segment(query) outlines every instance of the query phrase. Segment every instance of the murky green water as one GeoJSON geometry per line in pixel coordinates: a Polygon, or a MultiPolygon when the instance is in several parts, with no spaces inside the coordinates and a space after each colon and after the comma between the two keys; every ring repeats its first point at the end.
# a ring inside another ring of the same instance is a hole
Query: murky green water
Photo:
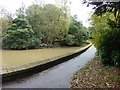
{"type": "Polygon", "coordinates": [[[33,62],[40,61],[42,61],[46,59],[51,58],[58,56],[63,55],[72,51],[81,48],[79,47],[65,47],[63,48],[53,48],[41,49],[25,50],[1,50],[0,53],[2,52],[2,60],[1,64],[3,68],[7,67],[9,68],[14,66],[18,66],[26,64],[33,62]]]}

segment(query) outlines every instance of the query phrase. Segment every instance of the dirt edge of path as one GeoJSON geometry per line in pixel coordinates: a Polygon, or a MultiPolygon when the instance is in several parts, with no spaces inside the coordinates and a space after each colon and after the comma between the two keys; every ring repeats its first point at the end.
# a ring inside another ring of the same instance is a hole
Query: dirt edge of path
{"type": "Polygon", "coordinates": [[[70,87],[74,90],[76,90],[78,88],[111,88],[113,90],[117,90],[115,89],[119,90],[120,88],[120,68],[114,67],[110,66],[112,67],[103,67],[101,64],[99,59],[97,58],[95,58],[91,60],[86,66],[82,68],[78,71],[76,72],[72,78],[71,82],[71,86],[70,87]]]}

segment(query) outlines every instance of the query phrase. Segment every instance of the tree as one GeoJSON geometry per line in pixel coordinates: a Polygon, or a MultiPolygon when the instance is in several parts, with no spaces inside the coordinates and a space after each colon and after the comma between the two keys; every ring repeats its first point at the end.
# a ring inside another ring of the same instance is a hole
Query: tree
{"type": "Polygon", "coordinates": [[[88,5],[91,4],[91,5],[95,5],[94,10],[95,8],[95,12],[97,15],[101,15],[107,12],[109,12],[113,11],[115,16],[115,18],[117,14],[119,17],[120,13],[120,0],[117,2],[113,2],[109,0],[103,1],[105,0],[101,0],[101,2],[95,2],[91,0],[87,1],[88,0],[84,0],[84,3],[88,3],[88,5]]]}
{"type": "MultiPolygon", "coordinates": [[[[120,0],[118,2],[114,2],[111,0],[104,0],[106,1],[102,0],[100,1],[102,2],[95,2],[91,0],[87,1],[89,0],[83,0],[83,3],[87,3],[87,6],[92,5],[94,5],[94,8],[92,9],[95,9],[94,13],[99,16],[102,16],[104,13],[109,12],[113,12],[114,14],[115,20],[116,18],[115,22],[117,23],[119,21],[117,21],[120,16],[120,0]]],[[[113,21],[112,20],[112,22],[113,22],[113,21]]]]}
{"type": "Polygon", "coordinates": [[[25,15],[26,8],[25,10],[25,6],[22,2],[22,6],[18,9],[16,11],[16,16],[20,18],[25,18],[26,14],[25,15]]]}
{"type": "Polygon", "coordinates": [[[94,27],[93,26],[89,26],[91,27],[88,27],[89,37],[89,39],[93,39],[94,34],[95,36],[96,31],[94,27]]]}
{"type": "Polygon", "coordinates": [[[74,15],[71,19],[71,21],[68,32],[68,36],[66,36],[66,44],[67,42],[69,46],[70,45],[78,45],[82,44],[82,42],[86,39],[87,35],[87,33],[86,29],[80,21],[77,21],[77,17],[75,16],[74,15]],[[71,42],[71,44],[69,44],[70,42],[71,42]],[[68,40],[67,41],[67,39],[68,39],[68,40]],[[70,40],[71,38],[71,41],[70,40]],[[69,41],[69,42],[68,42],[68,41],[69,41]]]}
{"type": "Polygon", "coordinates": [[[0,18],[0,33],[1,31],[0,35],[2,35],[2,33],[4,33],[9,26],[11,22],[10,21],[9,19],[5,18],[0,18]]]}
{"type": "Polygon", "coordinates": [[[36,4],[34,4],[30,6],[26,9],[26,17],[28,20],[33,30],[36,35],[36,37],[40,40],[42,40],[43,36],[42,31],[43,26],[42,28],[44,20],[44,16],[43,12],[42,7],[36,4]]]}
{"type": "Polygon", "coordinates": [[[39,34],[38,37],[41,33],[42,35],[42,42],[48,44],[46,45],[50,45],[54,44],[54,41],[61,41],[64,37],[69,26],[69,17],[68,13],[64,12],[63,8],[62,7],[58,7],[54,5],[51,4],[43,5],[43,7],[39,5],[35,4],[33,5],[28,8],[26,14],[27,12],[27,17],[30,23],[33,28],[34,31],[38,34],[39,34]],[[37,23],[34,23],[35,22],[37,23]]]}
{"type": "Polygon", "coordinates": [[[65,45],[72,46],[74,46],[76,42],[75,37],[74,35],[70,34],[68,34],[65,39],[65,45]]]}
{"type": "Polygon", "coordinates": [[[52,41],[51,42],[51,43],[55,41],[55,40],[60,41],[62,41],[64,38],[66,34],[67,29],[68,30],[70,20],[69,22],[69,16],[65,8],[61,7],[59,8],[53,5],[49,5],[51,4],[47,5],[44,7],[45,11],[44,9],[45,13],[45,16],[48,17],[46,21],[48,21],[46,22],[51,24],[46,24],[50,26],[47,26],[51,28],[49,28],[50,30],[49,29],[50,32],[48,33],[51,33],[51,40],[54,40],[52,41]],[[49,14],[49,18],[48,16],[49,14]]]}
{"type": "Polygon", "coordinates": [[[95,45],[96,46],[98,55],[103,65],[111,65],[120,66],[120,49],[118,45],[120,44],[120,37],[119,39],[120,31],[120,1],[118,2],[111,2],[107,0],[108,1],[101,0],[101,2],[95,2],[91,0],[87,1],[89,0],[84,0],[84,3],[87,3],[87,6],[91,5],[95,5],[94,8],[95,10],[91,20],[92,20],[92,26],[95,30],[95,35],[93,36],[95,45]]]}
{"type": "Polygon", "coordinates": [[[1,32],[0,30],[2,36],[2,33],[6,32],[6,31],[9,26],[9,24],[10,26],[13,19],[13,17],[12,19],[13,15],[5,9],[3,8],[1,8],[0,13],[1,14],[0,21],[0,28],[1,32]]]}
{"type": "Polygon", "coordinates": [[[39,46],[39,41],[35,36],[35,34],[32,29],[27,20],[28,19],[17,17],[19,18],[15,18],[12,22],[12,25],[7,29],[6,33],[3,34],[2,43],[3,41],[3,48],[6,49],[23,49],[36,48],[37,46],[38,44],[39,46]]]}
{"type": "Polygon", "coordinates": [[[90,3],[97,6],[95,8],[95,13],[93,14],[96,14],[92,16],[92,25],[95,29],[94,42],[97,49],[97,52],[100,59],[103,65],[110,65],[119,66],[120,64],[120,49],[118,45],[120,44],[120,37],[119,39],[120,33],[120,14],[119,16],[120,11],[119,13],[120,8],[119,10],[120,6],[119,8],[120,3],[118,2],[106,2],[108,3],[98,2],[99,3],[95,2],[90,3]]]}

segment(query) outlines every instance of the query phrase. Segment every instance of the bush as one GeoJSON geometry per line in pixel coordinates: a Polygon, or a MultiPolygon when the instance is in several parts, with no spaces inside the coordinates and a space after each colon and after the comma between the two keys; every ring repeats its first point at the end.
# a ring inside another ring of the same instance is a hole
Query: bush
{"type": "MultiPolygon", "coordinates": [[[[84,28],[81,26],[83,25],[79,26],[81,24],[79,22],[75,21],[78,23],[79,23],[78,26],[73,23],[72,24],[71,23],[68,31],[68,35],[72,35],[74,36],[74,44],[72,45],[78,46],[84,41],[87,36],[86,36],[84,28]],[[81,27],[81,28],[80,29],[80,27],[81,27]]],[[[68,36],[68,37],[69,37],[70,36],[68,36]]],[[[73,41],[73,40],[72,39],[72,41],[73,41]]]]}
{"type": "Polygon", "coordinates": [[[65,44],[69,46],[71,46],[75,44],[75,36],[73,35],[68,35],[65,39],[65,44]]]}
{"type": "Polygon", "coordinates": [[[113,64],[116,66],[120,66],[120,51],[113,51],[111,56],[113,60],[113,64]]]}
{"type": "Polygon", "coordinates": [[[94,36],[93,37],[93,41],[97,49],[98,55],[99,56],[101,61],[103,65],[108,66],[106,65],[120,66],[120,45],[119,47],[120,43],[120,16],[118,16],[114,17],[114,14],[112,12],[108,12],[102,15],[102,17],[100,16],[93,15],[91,21],[92,19],[92,23],[94,27],[92,27],[94,36]]]}
{"type": "Polygon", "coordinates": [[[40,44],[40,40],[36,38],[36,37],[31,27],[28,23],[28,21],[24,18],[17,18],[13,20],[12,25],[12,26],[7,29],[6,33],[3,34],[3,38],[2,40],[3,44],[3,48],[8,49],[24,49],[35,48],[40,44]]]}
{"type": "Polygon", "coordinates": [[[120,33],[120,29],[118,28],[111,28],[104,30],[100,32],[99,33],[99,37],[96,39],[98,39],[96,43],[97,43],[97,46],[98,54],[100,58],[103,65],[110,65],[119,66],[120,64],[120,45],[119,47],[120,43],[120,37],[119,39],[120,33]]]}

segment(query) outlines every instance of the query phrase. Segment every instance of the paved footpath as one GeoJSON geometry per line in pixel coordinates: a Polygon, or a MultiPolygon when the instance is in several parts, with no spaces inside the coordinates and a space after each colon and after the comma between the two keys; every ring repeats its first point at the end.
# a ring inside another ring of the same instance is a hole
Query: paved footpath
{"type": "Polygon", "coordinates": [[[3,86],[2,84],[3,88],[69,88],[70,84],[71,76],[72,78],[73,74],[81,68],[89,61],[93,58],[94,58],[96,50],[94,46],[91,46],[89,49],[80,55],[70,60],[60,64],[56,66],[42,72],[26,78],[23,78],[23,79],[10,82],[4,83],[3,86]]]}

